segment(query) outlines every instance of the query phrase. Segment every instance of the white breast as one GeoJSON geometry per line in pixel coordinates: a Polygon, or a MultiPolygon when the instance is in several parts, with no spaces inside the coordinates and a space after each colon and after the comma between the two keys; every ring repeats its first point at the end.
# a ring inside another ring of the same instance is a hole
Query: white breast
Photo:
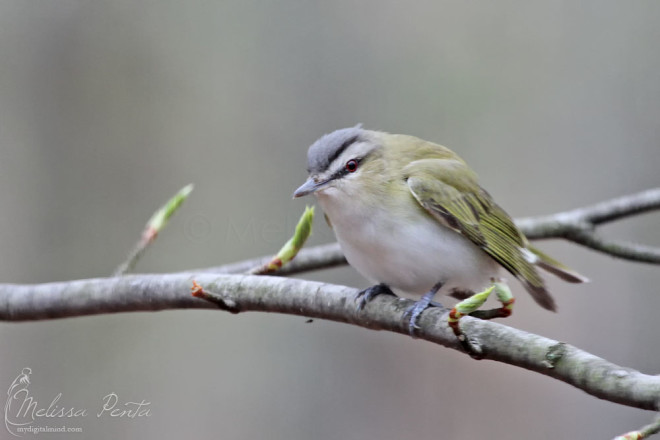
{"type": "MultiPolygon", "coordinates": [[[[374,282],[384,283],[401,293],[420,295],[428,291],[438,282],[444,283],[440,293],[447,293],[454,289],[480,291],[489,285],[490,279],[498,275],[499,265],[481,249],[463,236],[441,225],[429,215],[410,216],[405,220],[397,220],[385,209],[372,207],[368,209],[336,188],[330,188],[317,194],[319,202],[331,221],[337,239],[349,263],[364,276],[374,282]]],[[[415,202],[411,195],[410,209],[416,210],[415,202]]]]}

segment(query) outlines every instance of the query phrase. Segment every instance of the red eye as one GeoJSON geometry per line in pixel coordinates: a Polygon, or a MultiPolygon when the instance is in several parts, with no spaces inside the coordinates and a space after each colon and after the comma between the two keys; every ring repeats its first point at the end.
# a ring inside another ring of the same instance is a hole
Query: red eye
{"type": "Polygon", "coordinates": [[[345,168],[348,172],[352,173],[356,171],[358,167],[358,163],[357,160],[353,159],[350,160],[345,163],[345,168]]]}

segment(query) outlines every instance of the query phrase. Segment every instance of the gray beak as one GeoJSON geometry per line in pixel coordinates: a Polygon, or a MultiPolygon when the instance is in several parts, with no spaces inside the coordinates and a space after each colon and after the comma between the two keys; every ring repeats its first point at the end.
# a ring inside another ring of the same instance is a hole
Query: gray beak
{"type": "Polygon", "coordinates": [[[293,194],[293,198],[297,198],[302,197],[314,192],[323,187],[327,184],[327,181],[320,182],[316,182],[310,177],[307,181],[298,188],[293,194]]]}

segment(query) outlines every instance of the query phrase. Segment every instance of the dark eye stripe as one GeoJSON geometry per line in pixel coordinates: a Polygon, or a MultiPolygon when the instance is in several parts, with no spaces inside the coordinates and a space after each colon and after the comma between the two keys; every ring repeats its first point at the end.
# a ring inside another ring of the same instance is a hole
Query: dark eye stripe
{"type": "Polygon", "coordinates": [[[346,167],[345,165],[338,169],[327,181],[339,179],[350,173],[354,172],[359,166],[363,159],[364,158],[357,158],[355,159],[351,159],[351,160],[356,162],[356,169],[353,171],[349,171],[346,167]]]}
{"type": "Polygon", "coordinates": [[[347,148],[358,140],[358,136],[357,135],[350,138],[343,142],[341,146],[328,158],[328,164],[332,164],[347,148]]]}

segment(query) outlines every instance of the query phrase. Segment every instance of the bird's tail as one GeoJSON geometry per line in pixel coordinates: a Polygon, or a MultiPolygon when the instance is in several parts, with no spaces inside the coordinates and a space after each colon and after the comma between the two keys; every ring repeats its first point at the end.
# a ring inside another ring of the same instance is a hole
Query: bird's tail
{"type": "Polygon", "coordinates": [[[538,266],[560,278],[568,282],[575,283],[582,283],[589,282],[589,279],[571,269],[529,244],[527,244],[526,249],[533,255],[530,255],[530,262],[538,266]]]}

